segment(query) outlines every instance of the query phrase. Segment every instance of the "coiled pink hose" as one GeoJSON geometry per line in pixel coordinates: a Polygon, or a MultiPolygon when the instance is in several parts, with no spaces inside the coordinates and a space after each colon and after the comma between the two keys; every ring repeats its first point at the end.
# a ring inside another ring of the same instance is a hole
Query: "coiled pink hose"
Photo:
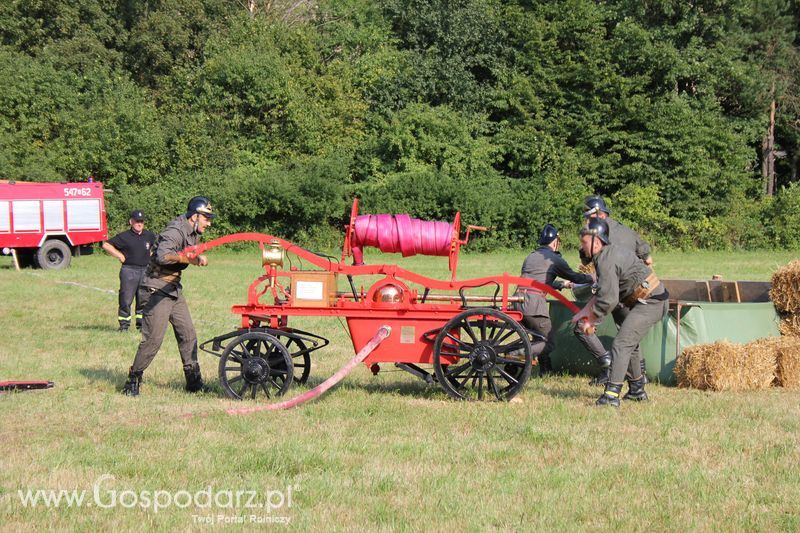
{"type": "Polygon", "coordinates": [[[362,215],[355,218],[353,241],[351,247],[355,266],[363,263],[363,256],[362,247],[367,246],[376,247],[383,252],[394,253],[400,252],[405,257],[418,254],[436,256],[449,256],[453,230],[452,224],[446,222],[424,221],[413,218],[406,214],[391,215],[387,214],[379,215],[362,215]]]}

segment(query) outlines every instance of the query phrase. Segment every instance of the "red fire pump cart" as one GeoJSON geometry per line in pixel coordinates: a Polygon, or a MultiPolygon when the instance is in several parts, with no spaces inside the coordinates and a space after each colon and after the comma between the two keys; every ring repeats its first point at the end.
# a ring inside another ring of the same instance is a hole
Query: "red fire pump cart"
{"type": "MultiPolygon", "coordinates": [[[[311,369],[311,354],[330,343],[326,338],[290,327],[291,316],[345,317],[356,353],[370,352],[362,361],[377,375],[381,363],[390,363],[430,383],[437,383],[454,399],[509,400],[521,391],[530,376],[532,364],[531,347],[532,333],[519,324],[522,314],[511,306],[522,298],[514,296],[514,286],[549,294],[577,313],[578,307],[547,285],[508,274],[458,281],[455,277],[460,246],[468,242],[470,230],[483,228],[468,227],[465,237],[460,239],[460,214],[456,215],[447,238],[451,281],[428,278],[392,265],[347,265],[343,262],[362,244],[356,233],[358,200],[353,205],[344,243],[341,263],[311,252],[278,237],[256,233],[239,233],[217,239],[183,250],[189,258],[226,243],[252,240],[260,243],[265,274],[253,281],[248,288],[246,304],[232,306],[232,312],[241,316],[241,328],[205,341],[200,348],[219,357],[219,378],[226,395],[235,399],[281,396],[295,383],[305,384],[311,369]],[[287,256],[312,264],[317,270],[282,269],[287,256]],[[367,289],[356,290],[355,277],[382,275],[367,289]],[[375,344],[374,335],[386,325],[393,334],[375,344]],[[349,291],[337,291],[338,278],[346,277],[349,291]],[[474,294],[488,291],[494,295],[474,294]]],[[[396,223],[394,229],[384,226],[386,236],[411,228],[410,218],[396,223]]],[[[402,252],[405,256],[414,253],[407,244],[402,252]]],[[[406,215],[377,215],[400,218],[406,215]]],[[[377,243],[385,251],[387,246],[377,243]]]]}

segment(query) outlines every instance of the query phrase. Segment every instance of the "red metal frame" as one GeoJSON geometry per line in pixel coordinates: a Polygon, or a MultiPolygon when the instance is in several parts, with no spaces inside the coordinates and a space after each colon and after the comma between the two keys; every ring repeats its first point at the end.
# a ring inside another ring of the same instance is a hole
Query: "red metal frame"
{"type": "MultiPolygon", "coordinates": [[[[363,361],[368,366],[378,362],[431,363],[433,344],[427,333],[438,330],[464,308],[458,292],[494,284],[499,287],[497,302],[500,310],[515,320],[521,320],[522,313],[510,307],[509,297],[513,286],[535,288],[560,301],[575,314],[579,311],[578,307],[551,287],[536,281],[507,274],[458,281],[454,279],[447,281],[431,278],[414,273],[395,265],[384,264],[353,266],[328,260],[279,237],[258,233],[236,233],[193,246],[182,252],[188,257],[194,257],[221,245],[243,241],[258,241],[263,249],[265,244],[278,245],[287,253],[293,254],[322,270],[351,277],[382,275],[381,279],[373,283],[365,293],[362,288],[355,298],[351,292],[339,292],[334,300],[326,307],[307,307],[290,305],[287,288],[280,282],[294,271],[277,270],[276,266],[266,265],[264,274],[252,282],[248,287],[246,304],[232,306],[232,312],[241,316],[241,328],[265,326],[277,329],[287,329],[290,316],[320,316],[343,317],[347,320],[355,351],[360,352],[373,337],[380,326],[390,326],[395,333],[387,339],[363,361]],[[375,294],[388,284],[401,290],[400,302],[375,302],[375,294]],[[440,304],[424,301],[427,291],[440,291],[450,298],[440,304]],[[423,290],[423,295],[412,285],[419,285],[423,290]]],[[[458,247],[466,242],[454,240],[454,252],[450,255],[451,271],[456,274],[458,247]]],[[[345,235],[345,248],[349,245],[345,235]]]]}

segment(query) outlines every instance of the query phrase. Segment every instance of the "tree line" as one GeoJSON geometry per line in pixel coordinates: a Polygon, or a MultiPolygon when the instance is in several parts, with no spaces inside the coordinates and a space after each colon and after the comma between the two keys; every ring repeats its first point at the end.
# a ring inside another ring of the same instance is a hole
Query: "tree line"
{"type": "Polygon", "coordinates": [[[555,223],[566,235],[578,230],[583,196],[597,192],[608,199],[614,215],[641,231],[656,246],[690,248],[800,248],[800,36],[800,3],[796,0],[654,0],[516,0],[10,0],[0,5],[0,178],[33,181],[77,181],[92,176],[114,191],[107,200],[112,226],[123,227],[131,208],[145,209],[156,227],[181,211],[190,195],[207,194],[221,213],[213,232],[264,231],[303,243],[336,244],[352,197],[359,196],[363,213],[407,213],[422,219],[451,220],[457,210],[465,222],[492,227],[470,248],[531,247],[543,223],[555,223]]]}

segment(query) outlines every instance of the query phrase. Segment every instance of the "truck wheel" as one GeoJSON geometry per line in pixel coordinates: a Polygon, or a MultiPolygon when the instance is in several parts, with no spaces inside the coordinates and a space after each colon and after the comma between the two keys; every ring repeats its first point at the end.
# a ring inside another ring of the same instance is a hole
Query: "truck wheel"
{"type": "Polygon", "coordinates": [[[36,253],[36,261],[39,267],[43,269],[51,269],[58,270],[63,269],[69,266],[71,259],[71,252],[69,246],[60,240],[53,239],[45,242],[36,253]]]}

